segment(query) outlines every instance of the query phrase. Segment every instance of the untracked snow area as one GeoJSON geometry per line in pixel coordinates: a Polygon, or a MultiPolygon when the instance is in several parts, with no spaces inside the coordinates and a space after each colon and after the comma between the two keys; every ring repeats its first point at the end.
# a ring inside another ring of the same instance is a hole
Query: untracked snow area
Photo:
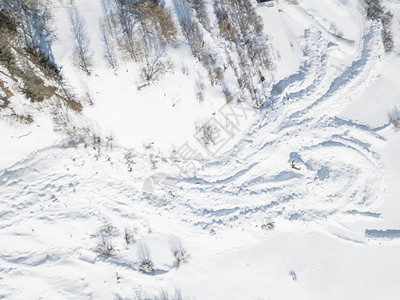
{"type": "MultiPolygon", "coordinates": [[[[168,50],[175,66],[174,72],[149,87],[138,90],[137,64],[122,61],[116,74],[104,64],[98,21],[101,15],[101,6],[98,0],[76,0],[90,34],[96,64],[91,77],[78,74],[71,63],[71,40],[67,5],[59,3],[55,9],[58,38],[52,50],[71,84],[83,93],[89,92],[94,100],[75,120],[87,123],[111,138],[104,146],[65,145],[60,134],[52,132],[51,120],[43,114],[36,116],[36,124],[17,127],[0,119],[0,299],[169,299],[180,293],[183,299],[400,299],[400,293],[400,130],[393,125],[396,116],[400,119],[400,2],[384,0],[383,5],[394,14],[392,30],[395,47],[389,55],[383,51],[380,23],[365,19],[364,0],[322,0],[275,1],[274,6],[257,5],[257,12],[262,18],[274,52],[275,68],[272,72],[273,88],[265,106],[247,112],[235,137],[212,157],[195,138],[194,125],[218,114],[226,102],[219,86],[206,86],[206,101],[199,103],[195,95],[195,79],[207,76],[184,45],[168,50]],[[173,158],[170,152],[186,143],[203,155],[202,159],[190,162],[198,168],[196,173],[179,171],[183,162],[173,158]],[[187,262],[176,268],[170,246],[180,240],[188,255],[187,262]],[[140,250],[148,248],[155,268],[152,274],[140,273],[140,250]],[[112,256],[106,258],[99,256],[98,247],[103,241],[113,246],[112,256]]],[[[173,2],[165,0],[166,6],[173,8],[173,2]]]]}

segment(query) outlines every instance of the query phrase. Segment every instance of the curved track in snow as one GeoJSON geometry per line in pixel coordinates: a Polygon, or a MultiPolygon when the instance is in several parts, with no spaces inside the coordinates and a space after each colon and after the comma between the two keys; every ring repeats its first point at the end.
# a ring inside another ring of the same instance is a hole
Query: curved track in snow
{"type": "Polygon", "coordinates": [[[260,119],[234,148],[217,161],[207,164],[203,176],[189,180],[183,180],[182,185],[188,193],[179,199],[182,205],[190,206],[193,210],[195,223],[207,229],[223,226],[242,226],[246,227],[245,223],[256,224],[273,220],[279,216],[291,221],[295,220],[313,222],[339,221],[342,216],[354,213],[376,217],[380,215],[372,212],[385,188],[378,156],[374,151],[374,147],[380,145],[384,140],[373,128],[336,117],[338,111],[350,101],[352,93],[357,93],[376,79],[375,68],[379,67],[380,61],[373,53],[379,52],[380,27],[366,24],[360,44],[354,47],[358,50],[355,60],[339,72],[326,63],[335,46],[331,35],[323,35],[318,24],[305,31],[305,40],[304,61],[298,73],[276,83],[269,105],[260,111],[260,119]],[[293,159],[300,170],[290,169],[290,163],[293,159]]]}

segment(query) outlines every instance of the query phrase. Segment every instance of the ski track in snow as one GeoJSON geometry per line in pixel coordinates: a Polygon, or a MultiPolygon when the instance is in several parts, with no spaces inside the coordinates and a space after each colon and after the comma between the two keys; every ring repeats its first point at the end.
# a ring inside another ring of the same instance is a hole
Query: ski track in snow
{"type": "MultiPolygon", "coordinates": [[[[370,56],[380,32],[373,26],[366,29],[362,41],[360,57],[339,75],[330,78],[327,72],[326,59],[332,41],[324,39],[319,30],[311,29],[305,31],[307,45],[304,52],[305,60],[299,72],[277,83],[275,87],[276,94],[272,99],[271,103],[277,103],[277,108],[271,113],[271,106],[261,110],[259,115],[264,115],[242,141],[219,162],[211,163],[206,167],[208,173],[214,174],[235,172],[234,176],[213,180],[211,186],[209,181],[196,178],[191,181],[197,185],[187,184],[188,180],[183,180],[185,189],[190,190],[190,195],[195,195],[186,201],[199,210],[199,222],[204,228],[214,227],[216,223],[226,225],[241,224],[241,216],[251,214],[252,221],[256,224],[260,220],[271,220],[281,215],[290,220],[314,221],[325,220],[356,209],[372,209],[385,187],[382,177],[382,169],[379,163],[379,157],[374,153],[372,145],[378,145],[384,140],[372,128],[335,117],[335,112],[349,100],[345,93],[371,81],[371,72],[380,61],[370,56]],[[230,161],[250,162],[260,161],[256,168],[253,164],[240,171],[241,164],[231,165],[230,161]],[[282,170],[274,170],[276,163],[269,159],[271,155],[281,157],[282,170]],[[303,168],[300,172],[286,167],[293,160],[303,168]],[[208,205],[226,208],[226,197],[232,200],[227,203],[235,209],[209,209],[208,205]],[[273,133],[273,138],[265,137],[265,132],[273,133]],[[301,134],[305,129],[309,133],[307,138],[301,134]],[[202,195],[207,195],[207,199],[213,200],[204,202],[202,195]],[[202,220],[205,214],[208,220],[202,220]]],[[[373,217],[377,215],[365,210],[362,215],[373,217]]]]}

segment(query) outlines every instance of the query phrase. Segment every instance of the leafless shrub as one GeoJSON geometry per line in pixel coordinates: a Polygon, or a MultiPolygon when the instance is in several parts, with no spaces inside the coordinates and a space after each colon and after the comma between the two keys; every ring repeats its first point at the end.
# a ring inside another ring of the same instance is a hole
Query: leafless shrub
{"type": "Polygon", "coordinates": [[[216,67],[214,70],[213,75],[214,73],[213,80],[213,84],[215,84],[221,82],[223,78],[224,74],[224,68],[220,67],[216,67]]]}
{"type": "Polygon", "coordinates": [[[220,128],[215,124],[214,124],[213,120],[210,120],[204,123],[200,123],[196,125],[196,138],[200,141],[205,145],[209,145],[211,144],[215,145],[220,135],[220,128]]]}
{"type": "Polygon", "coordinates": [[[388,118],[390,123],[393,124],[393,125],[396,130],[400,130],[400,112],[396,106],[392,111],[388,113],[388,118]]]}
{"type": "Polygon", "coordinates": [[[153,274],[155,270],[153,261],[152,260],[150,255],[150,251],[146,244],[141,243],[138,247],[138,257],[139,261],[138,270],[143,273],[148,274],[153,274]]]}
{"type": "Polygon", "coordinates": [[[125,228],[124,237],[124,239],[127,245],[128,245],[132,244],[136,242],[134,236],[134,230],[133,230],[129,228],[125,228]]]}
{"type": "Polygon", "coordinates": [[[201,102],[204,101],[204,86],[205,88],[204,82],[200,75],[198,75],[196,79],[196,95],[197,99],[201,102]]]}
{"type": "Polygon", "coordinates": [[[188,67],[184,64],[182,64],[181,69],[182,73],[185,75],[189,75],[190,72],[188,67]]]}
{"type": "Polygon", "coordinates": [[[218,24],[219,24],[219,27],[221,36],[225,38],[233,41],[234,40],[236,35],[236,31],[235,27],[232,26],[227,19],[221,17],[218,24]]]}
{"type": "Polygon", "coordinates": [[[118,235],[118,229],[111,223],[107,221],[102,225],[101,231],[103,234],[108,236],[113,235],[118,235]]]}
{"type": "Polygon", "coordinates": [[[223,93],[225,97],[226,101],[227,105],[228,104],[233,101],[233,96],[230,90],[225,86],[223,88],[223,93]]]}
{"type": "Polygon", "coordinates": [[[158,167],[159,160],[154,157],[155,156],[150,156],[150,162],[151,168],[152,170],[156,170],[158,167]]]}
{"type": "Polygon", "coordinates": [[[297,276],[296,272],[292,270],[290,273],[291,274],[289,274],[293,281],[297,281],[297,276]]]}
{"type": "Polygon", "coordinates": [[[97,246],[96,244],[95,252],[97,252],[99,257],[106,259],[110,257],[113,253],[115,250],[115,249],[112,243],[105,237],[101,237],[99,240],[97,246]]]}
{"type": "Polygon", "coordinates": [[[129,173],[130,172],[132,172],[133,168],[132,170],[132,165],[136,163],[134,160],[134,159],[136,155],[131,152],[127,152],[124,157],[126,161],[129,173]]]}
{"type": "Polygon", "coordinates": [[[273,230],[275,227],[275,222],[269,222],[265,224],[263,224],[261,225],[261,229],[264,230],[273,230]]]}
{"type": "Polygon", "coordinates": [[[189,263],[188,262],[190,258],[190,255],[182,244],[181,240],[178,238],[174,238],[170,240],[170,249],[172,254],[174,258],[173,267],[178,268],[183,264],[189,263]]]}

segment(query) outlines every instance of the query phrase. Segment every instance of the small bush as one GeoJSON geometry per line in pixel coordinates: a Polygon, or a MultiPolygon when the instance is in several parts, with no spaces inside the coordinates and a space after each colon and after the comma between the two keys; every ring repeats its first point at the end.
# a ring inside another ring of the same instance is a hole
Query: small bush
{"type": "Polygon", "coordinates": [[[261,225],[261,229],[264,230],[273,230],[275,227],[275,222],[269,222],[265,224],[263,224],[261,225]]]}
{"type": "Polygon", "coordinates": [[[223,88],[223,93],[225,97],[226,101],[227,104],[231,103],[233,100],[233,96],[230,90],[226,87],[223,88]]]}
{"type": "Polygon", "coordinates": [[[297,275],[295,271],[291,271],[290,274],[291,277],[293,281],[297,281],[297,275]]]}
{"type": "Polygon", "coordinates": [[[154,269],[154,264],[152,260],[150,255],[150,251],[146,244],[140,244],[138,247],[138,255],[139,263],[138,270],[143,273],[148,274],[154,274],[155,268],[154,269]]]}
{"type": "Polygon", "coordinates": [[[220,130],[214,123],[210,121],[202,124],[198,124],[196,127],[196,138],[200,141],[205,145],[211,145],[209,144],[215,145],[220,135],[220,130]]]}
{"type": "Polygon", "coordinates": [[[203,80],[199,75],[196,79],[196,97],[200,103],[201,102],[204,101],[205,97],[204,96],[204,90],[205,86],[203,80]]]}
{"type": "Polygon", "coordinates": [[[229,40],[234,40],[234,39],[236,35],[236,30],[226,19],[223,19],[219,20],[219,25],[221,36],[229,40]]]}
{"type": "Polygon", "coordinates": [[[125,228],[124,238],[127,245],[129,245],[135,243],[135,240],[133,230],[132,230],[129,228],[125,228]]]}
{"type": "Polygon", "coordinates": [[[114,236],[118,235],[118,229],[112,224],[110,222],[106,221],[103,225],[101,229],[101,232],[108,236],[114,236]]]}
{"type": "Polygon", "coordinates": [[[388,117],[389,121],[394,127],[396,130],[400,130],[400,111],[399,111],[396,106],[392,111],[388,113],[388,117]]]}
{"type": "Polygon", "coordinates": [[[178,268],[183,264],[185,264],[189,262],[190,256],[187,251],[182,244],[180,239],[176,238],[170,240],[170,249],[172,254],[174,258],[173,267],[178,268]]]}
{"type": "Polygon", "coordinates": [[[115,250],[114,246],[113,245],[109,240],[104,237],[102,237],[99,241],[95,249],[95,252],[97,252],[99,257],[106,259],[110,257],[113,253],[115,250]]]}

